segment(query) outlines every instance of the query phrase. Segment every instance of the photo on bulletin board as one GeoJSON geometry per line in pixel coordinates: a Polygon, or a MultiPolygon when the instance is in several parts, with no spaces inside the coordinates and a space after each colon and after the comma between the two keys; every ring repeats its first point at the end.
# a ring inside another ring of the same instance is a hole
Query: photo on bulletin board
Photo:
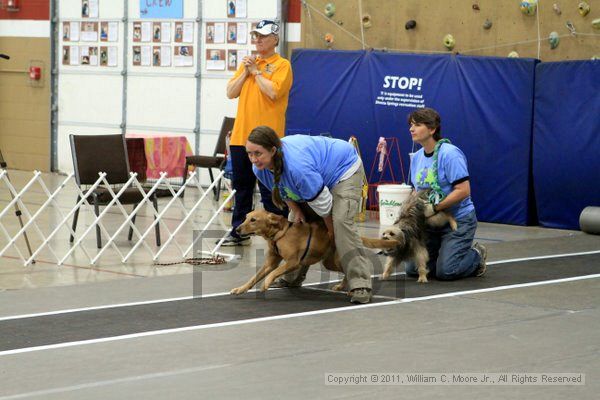
{"type": "Polygon", "coordinates": [[[176,22],[175,25],[175,31],[174,38],[174,42],[179,43],[183,42],[183,22],[176,22]]]}
{"type": "Polygon", "coordinates": [[[214,23],[207,23],[206,26],[206,30],[205,43],[210,44],[214,43],[215,32],[215,28],[214,23]]]}
{"type": "Polygon", "coordinates": [[[90,60],[89,47],[87,46],[81,46],[80,49],[80,56],[81,60],[80,63],[82,66],[85,65],[90,65],[90,60]]]}
{"type": "Polygon", "coordinates": [[[237,39],[237,23],[227,23],[227,43],[236,43],[237,39]]]}
{"type": "Polygon", "coordinates": [[[178,55],[186,57],[189,56],[193,56],[193,46],[176,46],[175,49],[175,54],[178,55]]]}
{"type": "Polygon", "coordinates": [[[90,16],[89,0],[82,0],[82,18],[89,18],[90,16]]]}
{"type": "Polygon", "coordinates": [[[98,18],[99,16],[99,0],[82,0],[81,13],[82,11],[82,18],[98,18]]]}
{"type": "Polygon", "coordinates": [[[108,47],[106,46],[101,46],[100,49],[100,66],[108,66],[108,47]]]}
{"type": "Polygon", "coordinates": [[[174,53],[174,66],[178,67],[179,66],[194,66],[193,51],[193,46],[175,46],[174,53]]]}
{"type": "Polygon", "coordinates": [[[66,22],[63,22],[63,41],[70,41],[70,23],[66,22]]]}
{"type": "Polygon", "coordinates": [[[142,37],[142,27],[141,22],[134,22],[133,25],[133,41],[136,42],[140,42],[142,37]]]}
{"type": "Polygon", "coordinates": [[[82,41],[97,41],[98,39],[98,22],[81,22],[82,26],[81,30],[80,35],[82,41]]]}
{"type": "Polygon", "coordinates": [[[152,52],[152,65],[155,66],[160,66],[161,64],[161,51],[160,46],[154,46],[152,52]]]}
{"type": "Polygon", "coordinates": [[[159,22],[154,22],[153,25],[153,34],[152,38],[153,42],[161,42],[161,23],[159,22]]]}
{"type": "Polygon", "coordinates": [[[65,65],[70,65],[70,50],[71,46],[63,46],[62,57],[62,64],[65,65]]]}
{"type": "Polygon", "coordinates": [[[133,46],[132,51],[132,65],[136,66],[140,66],[142,61],[141,46],[133,46]]]}
{"type": "Polygon", "coordinates": [[[236,50],[228,50],[227,57],[227,70],[230,71],[235,71],[237,70],[238,62],[238,51],[236,50]]]}
{"type": "Polygon", "coordinates": [[[108,26],[108,22],[101,22],[100,25],[100,40],[103,41],[108,41],[108,30],[109,30],[108,26]]]}
{"type": "Polygon", "coordinates": [[[225,49],[206,49],[206,70],[225,70],[226,65],[225,54],[225,49]]]}
{"type": "Polygon", "coordinates": [[[236,16],[236,1],[234,0],[226,0],[227,10],[227,17],[231,18],[235,18],[236,16]]]}
{"type": "Polygon", "coordinates": [[[92,66],[97,66],[98,64],[98,47],[94,46],[90,46],[92,47],[89,47],[89,60],[90,60],[89,64],[92,66]]]}

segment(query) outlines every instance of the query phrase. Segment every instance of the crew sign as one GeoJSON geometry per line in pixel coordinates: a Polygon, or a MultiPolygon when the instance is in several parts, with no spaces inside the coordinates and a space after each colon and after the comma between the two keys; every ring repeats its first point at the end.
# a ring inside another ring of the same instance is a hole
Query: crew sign
{"type": "Polygon", "coordinates": [[[183,18],[183,0],[140,0],[140,18],[157,19],[179,19],[183,18]]]}

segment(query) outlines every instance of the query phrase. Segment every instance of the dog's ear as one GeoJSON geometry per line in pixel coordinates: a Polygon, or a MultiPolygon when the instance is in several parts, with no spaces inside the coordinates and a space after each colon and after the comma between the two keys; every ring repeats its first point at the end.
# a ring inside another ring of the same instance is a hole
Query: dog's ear
{"type": "Polygon", "coordinates": [[[269,214],[268,217],[267,221],[269,225],[274,226],[278,226],[281,224],[281,220],[284,218],[282,216],[275,214],[269,214]]]}

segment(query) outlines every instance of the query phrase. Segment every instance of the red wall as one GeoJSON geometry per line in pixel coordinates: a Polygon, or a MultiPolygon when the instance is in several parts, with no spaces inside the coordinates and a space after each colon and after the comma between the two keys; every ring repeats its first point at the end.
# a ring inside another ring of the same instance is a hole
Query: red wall
{"type": "MultiPolygon", "coordinates": [[[[22,20],[49,20],[49,4],[50,0],[19,0],[20,10],[16,12],[8,12],[3,6],[0,10],[0,19],[22,20]]],[[[1,2],[6,5],[6,0],[1,2]]]]}

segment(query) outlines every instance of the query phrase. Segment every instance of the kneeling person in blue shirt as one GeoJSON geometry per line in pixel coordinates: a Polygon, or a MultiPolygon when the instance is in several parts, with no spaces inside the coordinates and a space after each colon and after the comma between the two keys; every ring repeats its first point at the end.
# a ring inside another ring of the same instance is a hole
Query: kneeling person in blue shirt
{"type": "MultiPolygon", "coordinates": [[[[359,212],[364,174],[363,165],[354,148],[350,143],[337,139],[299,135],[287,136],[280,139],[272,129],[266,126],[259,126],[252,130],[246,144],[247,153],[253,165],[253,171],[262,184],[271,190],[274,204],[283,209],[286,203],[290,210],[290,220],[296,222],[305,221],[305,216],[299,204],[305,203],[319,216],[323,218],[330,236],[336,245],[348,283],[353,303],[368,303],[371,299],[371,276],[374,268],[367,259],[367,254],[357,230],[354,219],[359,212]]],[[[278,281],[280,286],[299,286],[307,271],[301,271],[299,277],[285,276],[278,281]]]]}

